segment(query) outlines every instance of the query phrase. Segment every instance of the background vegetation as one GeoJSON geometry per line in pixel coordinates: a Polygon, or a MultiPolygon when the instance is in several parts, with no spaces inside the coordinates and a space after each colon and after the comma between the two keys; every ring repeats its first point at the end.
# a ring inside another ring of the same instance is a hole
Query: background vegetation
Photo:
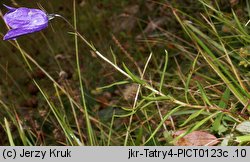
{"type": "MultiPolygon", "coordinates": [[[[250,17],[250,5],[248,1],[242,0],[221,0],[217,1],[203,0],[192,1],[188,0],[135,0],[131,1],[127,0],[120,1],[114,0],[65,0],[15,1],[2,1],[7,5],[15,7],[43,8],[49,13],[56,13],[65,17],[78,31],[78,35],[66,22],[59,18],[50,21],[50,26],[41,32],[28,35],[19,38],[15,41],[1,41],[0,46],[0,145],[224,145],[249,145],[250,138],[249,105],[250,94],[249,67],[250,46],[249,25],[245,26],[250,17]]],[[[1,20],[1,37],[8,31],[5,24],[1,20]]],[[[5,14],[6,10],[2,5],[1,10],[5,14]]]]}

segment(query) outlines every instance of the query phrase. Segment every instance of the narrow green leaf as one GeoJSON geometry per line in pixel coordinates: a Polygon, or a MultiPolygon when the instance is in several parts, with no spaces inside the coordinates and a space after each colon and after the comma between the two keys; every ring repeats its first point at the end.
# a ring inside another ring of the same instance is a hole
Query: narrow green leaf
{"type": "Polygon", "coordinates": [[[163,85],[165,76],[166,68],[167,70],[168,60],[168,53],[165,49],[165,62],[163,70],[161,77],[160,86],[159,90],[161,93],[163,85]]]}
{"type": "Polygon", "coordinates": [[[123,66],[128,75],[132,78],[133,81],[142,85],[146,83],[146,82],[142,80],[137,76],[132,73],[126,66],[123,62],[123,66]]]}
{"type": "Polygon", "coordinates": [[[147,97],[143,96],[142,98],[149,101],[159,101],[170,100],[171,98],[172,97],[166,96],[152,97],[147,97]]]}
{"type": "Polygon", "coordinates": [[[9,141],[11,146],[15,146],[11,132],[9,125],[9,123],[5,117],[4,120],[4,121],[7,134],[9,141]]]}
{"type": "MultiPolygon", "coordinates": [[[[221,124],[222,120],[222,119],[224,115],[221,111],[217,116],[213,124],[211,129],[216,132],[221,132],[221,130],[223,125],[221,124]]],[[[230,95],[230,90],[231,89],[227,88],[226,89],[222,96],[218,106],[221,108],[225,108],[227,107],[227,103],[229,99],[230,95]]]]}
{"type": "Polygon", "coordinates": [[[182,127],[188,123],[188,122],[197,117],[205,110],[203,109],[202,109],[198,111],[189,116],[187,120],[186,119],[184,123],[179,126],[182,127]]]}
{"type": "Polygon", "coordinates": [[[115,86],[120,85],[127,84],[130,82],[128,81],[118,81],[120,82],[116,82],[106,86],[100,87],[97,88],[97,90],[107,89],[112,87],[115,86]]]}
{"type": "Polygon", "coordinates": [[[212,123],[212,128],[211,128],[213,131],[218,132],[220,128],[222,119],[224,114],[221,112],[217,115],[217,116],[213,124],[212,123]]]}
{"type": "Polygon", "coordinates": [[[230,90],[231,89],[227,88],[226,89],[222,96],[218,106],[221,108],[226,108],[227,106],[228,100],[229,102],[230,94],[230,90]]]}
{"type": "Polygon", "coordinates": [[[236,137],[236,142],[242,143],[245,142],[250,142],[250,135],[243,135],[245,136],[240,136],[236,137]]]}
{"type": "Polygon", "coordinates": [[[189,129],[185,132],[180,135],[174,139],[171,143],[174,143],[175,142],[186,135],[196,130],[204,124],[209,120],[214,117],[214,116],[218,114],[219,113],[215,113],[202,120],[189,129]]]}
{"type": "Polygon", "coordinates": [[[203,99],[208,105],[212,106],[211,102],[209,100],[208,96],[207,96],[205,91],[199,82],[196,81],[196,82],[201,93],[203,99]]]}
{"type": "MultiPolygon", "coordinates": [[[[214,57],[214,56],[207,46],[196,36],[193,34],[194,39],[196,39],[196,40],[200,45],[206,52],[204,54],[203,51],[199,51],[201,52],[203,56],[209,64],[214,70],[217,74],[224,82],[229,88],[232,92],[239,100],[243,105],[247,105],[247,101],[248,102],[245,96],[241,93],[239,91],[231,81],[222,73],[225,72],[226,73],[228,74],[227,69],[224,68],[226,67],[222,67],[223,71],[223,72],[220,69],[217,65],[214,64],[214,62],[218,63],[218,62],[217,58],[212,60],[206,53],[207,53],[209,53],[209,55],[214,57]]],[[[236,82],[234,79],[233,82],[236,82]]],[[[236,85],[240,86],[237,84],[236,84],[236,85]]]]}
{"type": "Polygon", "coordinates": [[[239,28],[241,32],[245,34],[243,35],[248,35],[245,31],[245,30],[242,25],[240,21],[234,11],[233,9],[232,12],[234,17],[234,21],[235,20],[238,27],[238,30],[239,28]]]}
{"type": "Polygon", "coordinates": [[[187,103],[189,103],[188,99],[188,95],[189,85],[193,74],[193,70],[195,69],[196,64],[199,57],[199,56],[198,54],[194,61],[192,65],[192,69],[188,75],[187,80],[185,84],[185,98],[187,103]]]}
{"type": "Polygon", "coordinates": [[[135,145],[138,146],[140,145],[143,137],[143,127],[140,127],[138,131],[137,136],[135,141],[135,145]]]}
{"type": "Polygon", "coordinates": [[[179,106],[177,107],[172,110],[162,118],[164,119],[159,123],[157,127],[154,131],[146,141],[144,144],[144,145],[150,141],[155,135],[162,126],[163,124],[170,116],[171,115],[179,110],[182,106],[179,106]]]}

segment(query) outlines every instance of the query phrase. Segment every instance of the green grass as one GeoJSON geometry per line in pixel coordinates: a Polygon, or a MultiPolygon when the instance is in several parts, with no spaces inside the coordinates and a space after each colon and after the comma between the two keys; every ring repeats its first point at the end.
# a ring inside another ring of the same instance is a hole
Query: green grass
{"type": "Polygon", "coordinates": [[[143,1],[117,3],[113,0],[99,2],[91,1],[81,4],[74,0],[71,5],[65,5],[68,1],[62,1],[60,5],[55,2],[44,2],[43,7],[47,9],[49,13],[56,12],[64,17],[57,17],[50,22],[51,26],[41,33],[36,33],[22,37],[14,41],[2,42],[0,47],[4,55],[1,61],[0,100],[1,130],[2,145],[122,145],[173,145],[177,140],[194,131],[200,130],[205,131],[216,136],[220,141],[219,145],[249,145],[249,136],[234,129],[238,124],[249,119],[250,112],[249,60],[249,26],[245,26],[249,19],[250,9],[248,2],[242,2],[236,5],[225,9],[218,4],[211,4],[204,0],[192,3],[190,8],[185,8],[185,2],[147,2],[148,6],[144,5],[143,1]],[[129,31],[124,30],[113,32],[121,25],[111,26],[111,22],[118,22],[119,16],[114,16],[125,12],[133,26],[129,31]],[[150,21],[156,21],[164,16],[170,17],[146,32],[150,21]],[[127,8],[138,5],[140,10],[144,11],[130,16],[127,8]],[[172,136],[177,130],[187,130],[176,138],[172,136]],[[238,13],[243,8],[244,13],[238,13]]]}

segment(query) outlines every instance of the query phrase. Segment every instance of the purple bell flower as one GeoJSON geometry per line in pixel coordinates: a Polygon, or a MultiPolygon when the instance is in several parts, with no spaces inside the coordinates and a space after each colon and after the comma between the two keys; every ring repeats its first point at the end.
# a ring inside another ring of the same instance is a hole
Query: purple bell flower
{"type": "Polygon", "coordinates": [[[31,33],[40,31],[48,26],[48,22],[51,18],[49,14],[48,16],[44,11],[37,9],[23,8],[25,7],[18,8],[14,8],[4,5],[9,11],[3,17],[6,24],[11,28],[8,32],[4,37],[3,40],[7,40],[14,39],[20,36],[31,33]]]}

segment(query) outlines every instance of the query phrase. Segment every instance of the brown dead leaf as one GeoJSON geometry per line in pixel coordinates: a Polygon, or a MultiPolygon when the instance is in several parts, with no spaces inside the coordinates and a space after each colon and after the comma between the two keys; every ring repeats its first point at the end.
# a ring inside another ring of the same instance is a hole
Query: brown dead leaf
{"type": "Polygon", "coordinates": [[[152,33],[154,31],[159,27],[165,23],[167,19],[166,17],[159,17],[161,18],[157,18],[153,20],[149,20],[149,23],[148,23],[146,28],[143,30],[143,35],[141,34],[136,36],[137,39],[142,39],[144,34],[145,35],[152,33]]]}
{"type": "Polygon", "coordinates": [[[104,92],[104,93],[96,98],[96,100],[100,103],[100,107],[101,109],[105,108],[110,105],[110,101],[112,98],[112,94],[108,92],[104,92]]]}
{"type": "Polygon", "coordinates": [[[27,88],[28,92],[32,95],[36,95],[39,91],[39,90],[35,84],[31,83],[29,83],[27,88]]]}
{"type": "Polygon", "coordinates": [[[239,0],[230,0],[230,3],[232,7],[238,4],[239,2],[239,0]]]}
{"type": "Polygon", "coordinates": [[[38,79],[42,79],[46,77],[45,73],[41,70],[39,69],[35,71],[34,71],[32,75],[34,78],[38,79]]]}
{"type": "Polygon", "coordinates": [[[23,107],[36,108],[38,105],[38,100],[36,96],[31,96],[31,97],[21,103],[20,106],[23,107]]]}
{"type": "Polygon", "coordinates": [[[124,9],[124,11],[126,14],[133,15],[137,14],[139,10],[139,5],[131,5],[133,6],[129,6],[124,9]]]}
{"type": "Polygon", "coordinates": [[[135,27],[137,23],[136,15],[139,11],[139,6],[137,5],[132,5],[134,6],[129,6],[124,9],[123,13],[122,13],[119,15],[111,18],[111,23],[114,34],[115,33],[122,31],[126,31],[128,32],[132,31],[135,27]]]}
{"type": "Polygon", "coordinates": [[[123,96],[125,100],[133,100],[136,94],[138,87],[138,85],[136,84],[130,84],[132,85],[127,85],[123,91],[123,96]]]}
{"type": "MultiPolygon", "coordinates": [[[[181,138],[174,143],[175,146],[211,146],[215,145],[219,143],[218,139],[213,135],[207,132],[203,131],[195,131],[181,138]]],[[[174,133],[173,136],[176,137],[180,135],[185,132],[186,132],[185,130],[181,130],[174,133]]]]}

